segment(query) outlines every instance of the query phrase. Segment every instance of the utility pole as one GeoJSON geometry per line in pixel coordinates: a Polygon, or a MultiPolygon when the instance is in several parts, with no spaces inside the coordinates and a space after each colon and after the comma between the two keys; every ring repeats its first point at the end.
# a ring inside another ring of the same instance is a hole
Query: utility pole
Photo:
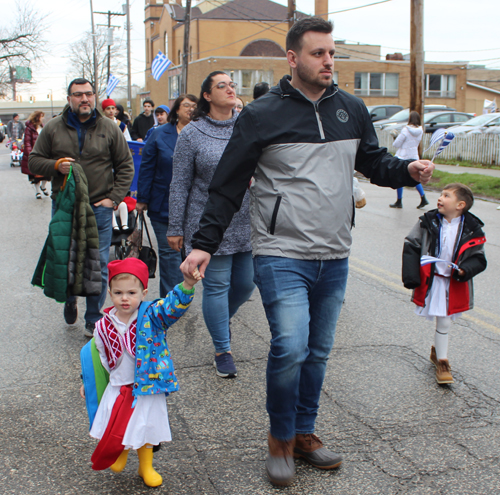
{"type": "Polygon", "coordinates": [[[127,36],[127,103],[128,111],[131,116],[131,102],[132,98],[131,85],[131,57],[130,22],[130,0],[126,0],[125,12],[126,16],[127,36]]]}
{"type": "MultiPolygon", "coordinates": [[[[98,27],[101,26],[107,27],[107,45],[108,49],[107,58],[107,81],[109,81],[110,73],[111,48],[113,41],[113,28],[120,28],[120,26],[111,26],[111,17],[116,16],[123,16],[127,14],[123,13],[116,13],[109,11],[107,12],[93,12],[96,14],[108,15],[108,21],[107,26],[99,24],[97,24],[98,27]]],[[[109,95],[106,96],[109,98],[109,95]]]]}
{"type": "Polygon", "coordinates": [[[296,1],[294,0],[288,0],[288,26],[290,30],[293,25],[294,25],[295,21],[296,1]]]}
{"type": "Polygon", "coordinates": [[[189,47],[191,11],[191,0],[186,0],[186,6],[184,24],[184,44],[182,66],[182,93],[187,93],[187,92],[189,53],[190,52],[189,47]]]}
{"type": "Polygon", "coordinates": [[[99,99],[99,80],[97,70],[97,58],[96,41],[96,37],[94,21],[93,1],[90,0],[91,16],[92,37],[93,45],[93,57],[94,79],[94,84],[96,95],[96,106],[99,99]]]}
{"type": "Polygon", "coordinates": [[[423,39],[423,0],[411,0],[411,37],[410,44],[411,48],[410,61],[410,111],[416,110],[420,115],[423,122],[424,108],[424,62],[423,39]]]}

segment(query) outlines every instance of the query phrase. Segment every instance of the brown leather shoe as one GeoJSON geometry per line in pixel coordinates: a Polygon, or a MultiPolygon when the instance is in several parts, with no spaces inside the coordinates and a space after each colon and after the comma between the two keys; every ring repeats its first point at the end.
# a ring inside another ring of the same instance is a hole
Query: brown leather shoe
{"type": "Polygon", "coordinates": [[[430,358],[429,358],[433,365],[437,368],[438,366],[438,361],[435,348],[434,346],[431,346],[431,351],[430,358]]]}
{"type": "Polygon", "coordinates": [[[269,480],[275,485],[286,486],[292,482],[295,475],[295,467],[293,457],[295,438],[287,441],[278,440],[269,433],[268,434],[268,439],[269,453],[266,460],[266,469],[269,480]]]}
{"type": "Polygon", "coordinates": [[[448,359],[440,359],[437,366],[436,371],[436,379],[438,384],[449,384],[454,382],[451,372],[451,368],[448,359]]]}
{"type": "Polygon", "coordinates": [[[321,469],[333,469],[339,467],[342,462],[342,458],[339,454],[332,452],[324,447],[322,442],[315,434],[297,434],[294,452],[294,457],[298,458],[301,457],[314,466],[321,469]]]}

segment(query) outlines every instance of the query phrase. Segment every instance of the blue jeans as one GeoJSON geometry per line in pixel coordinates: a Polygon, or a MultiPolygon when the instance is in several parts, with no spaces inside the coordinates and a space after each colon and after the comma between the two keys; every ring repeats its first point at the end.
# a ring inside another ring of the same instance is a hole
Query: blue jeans
{"type": "Polygon", "coordinates": [[[212,256],[210,262],[205,271],[205,277],[202,281],[204,290],[203,294],[202,307],[204,319],[212,338],[216,353],[222,353],[230,351],[230,336],[229,321],[241,305],[249,299],[255,287],[253,282],[254,274],[252,260],[252,253],[250,251],[229,255],[220,255],[212,256]]]}
{"type": "MultiPolygon", "coordinates": [[[[108,271],[107,266],[109,259],[109,253],[112,235],[112,222],[113,208],[109,208],[102,206],[97,207],[91,205],[95,215],[98,231],[101,274],[102,282],[101,294],[98,296],[89,296],[86,298],[87,302],[85,317],[85,322],[95,323],[103,316],[100,311],[104,304],[107,292],[107,283],[108,271]]],[[[66,299],[68,303],[72,302],[77,298],[74,296],[70,296],[66,299]]],[[[56,209],[56,204],[54,200],[52,203],[52,217],[56,209]]]]}
{"type": "Polygon", "coordinates": [[[314,432],[321,390],[325,374],[327,361],[334,342],[336,326],[344,298],[348,272],[348,259],[332,260],[304,260],[267,256],[255,256],[254,261],[255,281],[260,291],[272,336],[267,368],[267,410],[270,417],[270,432],[273,437],[282,440],[289,440],[297,434],[306,434],[314,432]]]}
{"type": "Polygon", "coordinates": [[[175,286],[183,281],[183,275],[179,268],[182,261],[180,253],[174,250],[169,246],[166,235],[168,227],[168,222],[166,223],[150,219],[151,224],[154,230],[158,246],[158,250],[160,277],[160,297],[164,298],[175,286]]]}

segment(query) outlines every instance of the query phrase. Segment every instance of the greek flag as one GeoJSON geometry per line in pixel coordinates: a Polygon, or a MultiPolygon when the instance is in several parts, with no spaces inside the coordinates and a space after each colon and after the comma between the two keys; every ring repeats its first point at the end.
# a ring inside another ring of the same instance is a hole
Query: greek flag
{"type": "Polygon", "coordinates": [[[166,70],[170,66],[172,62],[168,59],[169,58],[160,51],[159,51],[157,55],[153,61],[151,66],[151,70],[153,78],[158,81],[166,70]]]}
{"type": "Polygon", "coordinates": [[[430,145],[425,151],[426,152],[436,143],[440,142],[440,144],[436,150],[433,157],[431,161],[433,162],[436,157],[443,151],[446,146],[448,146],[455,136],[451,131],[446,131],[443,129],[437,129],[433,134],[431,138],[430,145]]]}
{"type": "Polygon", "coordinates": [[[435,157],[439,155],[444,149],[444,148],[450,144],[450,143],[454,138],[455,137],[453,133],[449,131],[447,131],[443,140],[438,148],[435,153],[435,157]]]}
{"type": "Polygon", "coordinates": [[[428,264],[442,262],[447,263],[449,267],[451,267],[456,270],[460,269],[458,265],[449,261],[437,258],[432,256],[424,255],[423,257],[422,255],[420,262],[421,266],[424,266],[428,264]]]}
{"type": "Polygon", "coordinates": [[[114,76],[110,74],[107,86],[106,93],[108,96],[109,97],[119,83],[119,79],[114,76]]]}

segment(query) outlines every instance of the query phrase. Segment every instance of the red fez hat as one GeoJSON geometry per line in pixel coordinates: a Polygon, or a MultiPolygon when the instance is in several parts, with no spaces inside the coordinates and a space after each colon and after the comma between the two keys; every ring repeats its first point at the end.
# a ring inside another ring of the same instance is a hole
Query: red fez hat
{"type": "Polygon", "coordinates": [[[109,98],[102,101],[102,109],[104,110],[109,106],[114,106],[116,107],[115,101],[113,99],[109,98]]]}
{"type": "Polygon", "coordinates": [[[108,284],[112,278],[119,274],[125,273],[135,275],[142,283],[145,290],[148,286],[149,272],[147,265],[142,261],[136,258],[127,258],[123,260],[117,260],[111,261],[108,265],[108,284]]]}

